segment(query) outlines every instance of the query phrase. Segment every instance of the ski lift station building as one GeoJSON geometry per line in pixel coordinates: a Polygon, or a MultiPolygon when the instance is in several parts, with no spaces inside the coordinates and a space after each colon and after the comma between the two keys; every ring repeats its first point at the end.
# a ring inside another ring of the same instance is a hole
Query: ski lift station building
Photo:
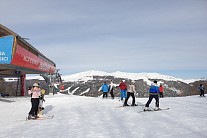
{"type": "Polygon", "coordinates": [[[42,74],[47,73],[52,74],[54,73],[56,69],[56,64],[40,52],[23,38],[11,30],[4,26],[0,24],[0,77],[18,77],[20,78],[21,90],[21,94],[19,95],[24,96],[25,94],[25,88],[26,74],[42,74]]]}

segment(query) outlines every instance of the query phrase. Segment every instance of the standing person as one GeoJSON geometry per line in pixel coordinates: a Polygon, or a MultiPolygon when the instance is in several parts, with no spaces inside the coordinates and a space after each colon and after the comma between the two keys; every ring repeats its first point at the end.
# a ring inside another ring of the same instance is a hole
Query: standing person
{"type": "Polygon", "coordinates": [[[126,86],[125,80],[122,80],[119,85],[118,87],[120,88],[120,93],[121,100],[122,102],[123,98],[126,98],[127,84],[126,86]]]}
{"type": "Polygon", "coordinates": [[[156,106],[154,110],[159,110],[159,95],[158,97],[159,91],[159,85],[158,87],[157,82],[155,79],[154,81],[151,85],[149,91],[149,97],[148,101],[145,106],[144,111],[149,111],[150,109],[149,110],[149,105],[151,102],[154,97],[156,101],[155,106],[156,104],[156,106]]]}
{"type": "Polygon", "coordinates": [[[128,88],[127,93],[127,98],[126,98],[123,106],[129,106],[127,103],[128,100],[130,96],[131,96],[133,100],[132,101],[132,105],[130,106],[137,106],[135,103],[135,94],[136,92],[135,87],[135,83],[136,82],[132,81],[128,88]]]}
{"type": "Polygon", "coordinates": [[[161,98],[165,97],[163,95],[163,93],[164,89],[161,83],[159,89],[160,93],[159,91],[160,97],[161,98]]]}
{"type": "Polygon", "coordinates": [[[28,91],[28,94],[31,95],[31,100],[32,106],[28,116],[28,119],[33,119],[37,118],[38,109],[39,103],[39,97],[41,94],[40,90],[41,91],[39,87],[38,83],[34,83],[32,88],[30,88],[32,89],[28,91]]]}
{"type": "Polygon", "coordinates": [[[111,95],[111,98],[114,99],[114,92],[113,94],[114,88],[114,84],[112,80],[111,81],[111,82],[109,86],[109,91],[111,95]]]}
{"type": "Polygon", "coordinates": [[[200,97],[203,97],[201,96],[205,97],[204,92],[205,89],[203,84],[200,84],[199,88],[200,92],[200,97]]]}
{"type": "Polygon", "coordinates": [[[103,93],[103,98],[105,98],[106,97],[107,99],[109,87],[106,83],[105,81],[104,84],[102,86],[101,90],[103,93]]]}

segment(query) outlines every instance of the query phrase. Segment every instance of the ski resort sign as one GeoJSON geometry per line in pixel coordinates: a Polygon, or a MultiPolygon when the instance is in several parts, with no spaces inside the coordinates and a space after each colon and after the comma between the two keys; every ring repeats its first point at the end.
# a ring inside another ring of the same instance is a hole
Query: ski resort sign
{"type": "Polygon", "coordinates": [[[44,72],[51,72],[51,73],[55,71],[55,67],[51,64],[45,61],[47,60],[42,57],[38,56],[26,49],[25,49],[18,44],[17,43],[16,50],[14,53],[13,58],[11,64],[14,65],[23,67],[31,69],[38,70],[44,72]]]}
{"type": "Polygon", "coordinates": [[[1,37],[0,40],[0,64],[10,64],[12,57],[11,59],[12,55],[12,49],[14,38],[13,36],[7,36],[5,37],[1,37]]]}

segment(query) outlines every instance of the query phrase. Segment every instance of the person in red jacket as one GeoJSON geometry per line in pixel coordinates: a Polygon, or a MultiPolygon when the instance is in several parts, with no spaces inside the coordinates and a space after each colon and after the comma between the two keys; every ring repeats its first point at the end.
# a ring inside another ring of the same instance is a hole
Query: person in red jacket
{"type": "Polygon", "coordinates": [[[162,85],[163,84],[160,84],[159,89],[160,93],[159,91],[160,98],[163,98],[164,97],[163,94],[164,89],[162,85]]]}
{"type": "Polygon", "coordinates": [[[122,101],[124,97],[126,100],[127,95],[126,97],[127,86],[125,82],[125,80],[122,80],[119,85],[118,87],[120,88],[120,93],[121,101],[122,101]]]}

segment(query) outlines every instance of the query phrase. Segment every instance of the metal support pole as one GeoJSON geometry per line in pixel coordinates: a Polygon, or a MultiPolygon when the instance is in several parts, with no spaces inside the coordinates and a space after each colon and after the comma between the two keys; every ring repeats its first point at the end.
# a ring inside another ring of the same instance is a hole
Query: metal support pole
{"type": "Polygon", "coordinates": [[[52,86],[53,88],[52,83],[52,74],[50,72],[49,77],[49,95],[53,95],[53,93],[52,86]]]}
{"type": "Polygon", "coordinates": [[[20,76],[21,86],[21,96],[24,96],[25,94],[25,84],[26,78],[26,74],[24,74],[20,76]]]}

